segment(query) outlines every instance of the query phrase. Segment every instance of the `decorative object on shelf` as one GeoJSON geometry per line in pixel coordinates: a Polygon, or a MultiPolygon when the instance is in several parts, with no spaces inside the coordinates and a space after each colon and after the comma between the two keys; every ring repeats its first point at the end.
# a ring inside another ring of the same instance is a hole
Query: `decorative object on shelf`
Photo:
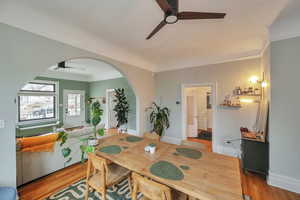
{"type": "Polygon", "coordinates": [[[224,107],[239,108],[241,107],[240,100],[238,96],[227,95],[224,100],[224,101],[220,106],[224,107]]]}
{"type": "Polygon", "coordinates": [[[167,129],[168,129],[170,125],[169,120],[170,112],[169,108],[165,107],[163,107],[163,108],[159,106],[154,102],[152,108],[151,106],[152,111],[150,115],[150,121],[153,126],[152,132],[154,132],[158,134],[160,136],[162,136],[166,128],[167,129]]]}
{"type": "Polygon", "coordinates": [[[121,133],[123,133],[127,132],[127,130],[126,126],[128,122],[129,105],[125,92],[124,88],[118,88],[116,89],[115,90],[115,95],[116,99],[113,101],[117,103],[116,104],[113,110],[116,112],[117,123],[117,127],[121,133]]]}
{"type": "Polygon", "coordinates": [[[264,79],[264,73],[261,82],[257,76],[253,76],[249,78],[250,86],[243,89],[242,90],[240,86],[238,86],[233,90],[233,94],[231,95],[227,95],[224,100],[220,105],[221,107],[236,108],[241,108],[241,103],[260,103],[262,99],[263,93],[263,89],[267,86],[267,82],[264,79]]]}

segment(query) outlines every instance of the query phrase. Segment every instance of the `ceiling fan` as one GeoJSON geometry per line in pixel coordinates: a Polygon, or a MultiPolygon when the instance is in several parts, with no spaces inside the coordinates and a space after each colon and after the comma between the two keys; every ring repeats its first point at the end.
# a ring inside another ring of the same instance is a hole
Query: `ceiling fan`
{"type": "Polygon", "coordinates": [[[163,11],[165,16],[161,23],[152,31],[146,39],[148,40],[151,38],[166,25],[169,24],[174,24],[179,20],[186,20],[207,19],[217,19],[224,18],[226,14],[227,13],[220,13],[200,12],[179,12],[178,9],[178,0],[155,0],[163,11]]]}
{"type": "Polygon", "coordinates": [[[58,63],[56,67],[52,69],[55,70],[59,70],[72,69],[84,71],[85,69],[80,67],[76,67],[68,66],[66,65],[66,61],[65,61],[58,63]]]}

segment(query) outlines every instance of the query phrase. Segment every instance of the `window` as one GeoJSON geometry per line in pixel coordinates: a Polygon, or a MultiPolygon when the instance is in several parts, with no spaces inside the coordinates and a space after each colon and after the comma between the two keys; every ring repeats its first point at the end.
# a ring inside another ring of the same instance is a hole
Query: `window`
{"type": "Polygon", "coordinates": [[[80,102],[81,96],[80,94],[68,94],[68,105],[67,103],[68,115],[71,116],[80,116],[81,112],[81,106],[80,102]]]}
{"type": "Polygon", "coordinates": [[[49,82],[39,81],[37,82],[31,82],[25,85],[20,91],[18,95],[18,119],[19,123],[23,123],[28,122],[28,123],[37,122],[42,122],[52,120],[57,120],[57,82],[49,82]]]}

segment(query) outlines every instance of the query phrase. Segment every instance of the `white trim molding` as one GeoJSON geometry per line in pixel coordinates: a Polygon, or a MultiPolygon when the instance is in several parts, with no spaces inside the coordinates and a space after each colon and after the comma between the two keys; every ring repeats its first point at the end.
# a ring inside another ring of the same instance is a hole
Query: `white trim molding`
{"type": "MultiPolygon", "coordinates": [[[[185,90],[186,88],[201,87],[209,87],[211,88],[212,100],[212,120],[213,118],[212,126],[212,130],[216,130],[216,126],[217,122],[216,123],[217,107],[217,103],[216,103],[218,98],[217,95],[217,82],[211,82],[205,83],[197,82],[199,83],[185,84],[181,84],[181,115],[182,119],[181,123],[182,127],[182,136],[181,134],[182,140],[186,140],[187,138],[187,133],[186,112],[187,114],[186,107],[187,104],[186,99],[186,94],[185,90]]],[[[214,147],[215,145],[214,133],[212,136],[212,143],[214,147]]]]}
{"type": "Polygon", "coordinates": [[[300,194],[300,180],[298,179],[297,179],[283,175],[277,174],[273,172],[269,171],[268,179],[267,181],[269,185],[277,187],[293,192],[298,193],[300,194]]]}

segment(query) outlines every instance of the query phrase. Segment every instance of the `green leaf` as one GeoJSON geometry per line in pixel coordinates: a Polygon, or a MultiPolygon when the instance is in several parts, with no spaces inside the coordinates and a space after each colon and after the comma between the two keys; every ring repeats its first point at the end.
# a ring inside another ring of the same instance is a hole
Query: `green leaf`
{"type": "Polygon", "coordinates": [[[72,157],[71,157],[65,162],[68,163],[72,160],[72,157]]]}
{"type": "Polygon", "coordinates": [[[68,157],[71,153],[71,150],[68,146],[67,148],[63,148],[62,150],[62,154],[64,158],[68,157]]]}
{"type": "Polygon", "coordinates": [[[95,147],[91,146],[87,146],[85,152],[88,153],[93,153],[95,151],[95,147]]]}
{"type": "Polygon", "coordinates": [[[98,130],[98,135],[100,136],[104,136],[105,133],[103,128],[102,128],[98,130]]]}

